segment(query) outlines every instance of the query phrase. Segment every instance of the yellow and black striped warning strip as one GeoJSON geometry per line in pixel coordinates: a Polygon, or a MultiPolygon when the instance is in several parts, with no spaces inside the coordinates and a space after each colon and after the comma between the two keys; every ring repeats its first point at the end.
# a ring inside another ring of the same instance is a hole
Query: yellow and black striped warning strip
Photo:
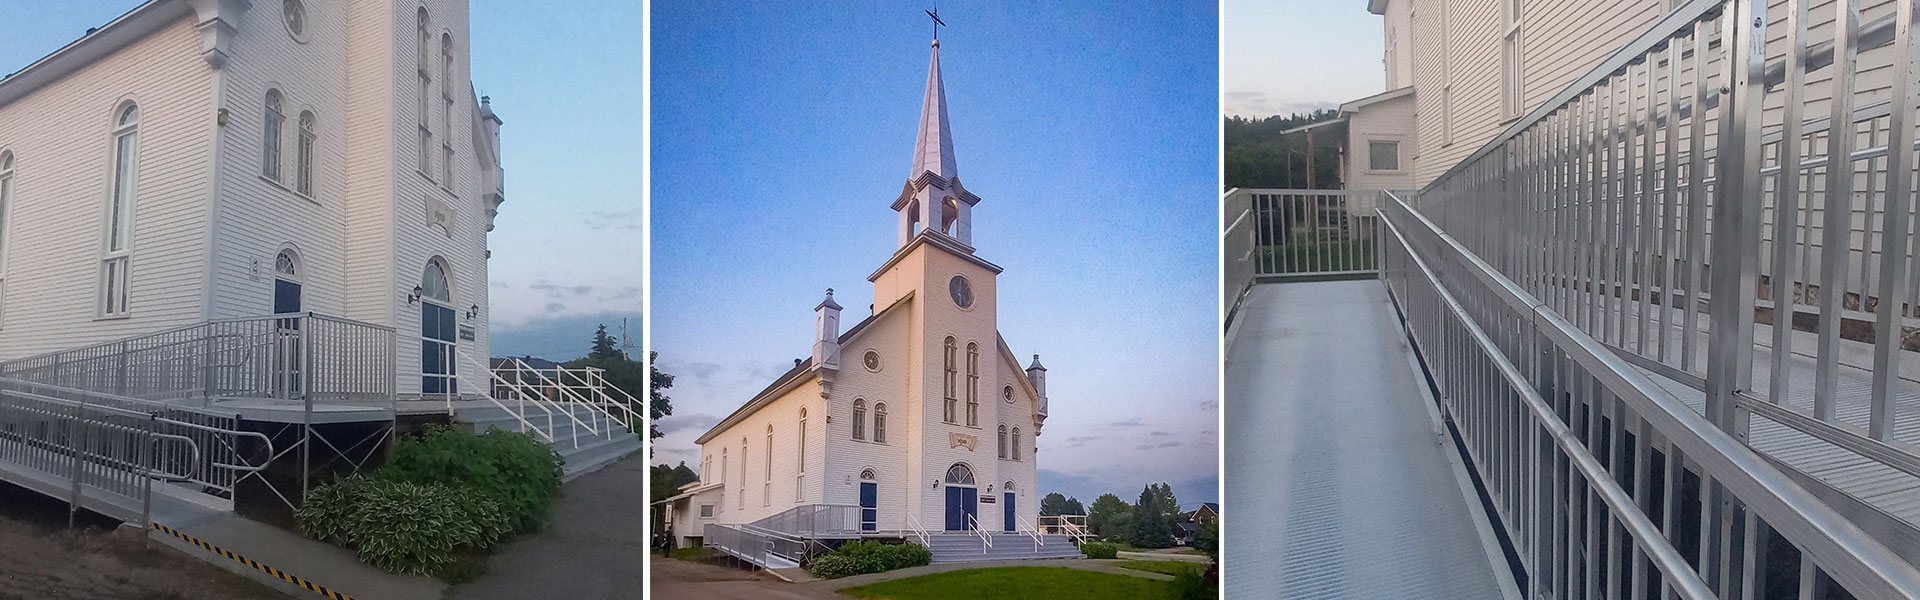
{"type": "Polygon", "coordinates": [[[353,600],[350,596],[245,557],[195,538],[179,531],[154,522],[151,527],[213,553],[241,563],[286,582],[318,594],[331,600],[353,600]]]}

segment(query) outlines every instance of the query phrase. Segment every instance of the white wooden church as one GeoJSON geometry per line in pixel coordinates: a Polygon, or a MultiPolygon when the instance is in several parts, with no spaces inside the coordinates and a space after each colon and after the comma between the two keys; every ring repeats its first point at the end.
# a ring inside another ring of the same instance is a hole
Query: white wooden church
{"type": "Polygon", "coordinates": [[[671,528],[679,546],[704,543],[766,567],[798,562],[810,549],[794,539],[895,538],[930,544],[938,561],[1031,556],[1078,556],[1065,537],[1038,535],[1037,442],[1047,416],[1046,371],[1036,354],[1025,368],[997,330],[997,290],[1002,268],[975,254],[971,216],[980,199],[960,183],[935,39],[911,170],[891,208],[897,212],[898,249],[869,276],[874,292],[873,312],[845,331],[831,289],[815,308],[816,338],[810,354],[698,439],[700,480],[669,499],[671,528]],[[775,550],[764,557],[758,549],[771,539],[775,550]]]}

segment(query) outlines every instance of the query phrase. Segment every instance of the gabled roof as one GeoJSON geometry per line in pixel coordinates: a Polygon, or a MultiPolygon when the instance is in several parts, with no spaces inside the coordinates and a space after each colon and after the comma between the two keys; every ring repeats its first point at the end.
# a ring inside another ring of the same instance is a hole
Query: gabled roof
{"type": "Polygon", "coordinates": [[[1350,113],[1357,112],[1364,107],[1413,95],[1414,89],[1411,85],[1400,88],[1386,91],[1381,93],[1344,103],[1339,106],[1339,111],[1343,116],[1350,113]]]}
{"type": "Polygon", "coordinates": [[[696,481],[696,486],[690,489],[682,487],[683,492],[678,494],[650,503],[654,505],[664,504],[691,497],[710,490],[722,487],[723,483],[699,484],[696,481]]]}
{"type": "MultiPolygon", "coordinates": [[[[732,426],[774,399],[787,390],[800,384],[817,373],[817,365],[809,358],[796,359],[793,367],[778,377],[749,400],[696,439],[696,444],[704,444],[720,431],[732,426]]],[[[910,292],[884,309],[871,315],[839,336],[839,343],[846,345],[867,329],[869,325],[890,314],[913,299],[914,294],[910,292]]]]}
{"type": "Polygon", "coordinates": [[[178,0],[149,0],[100,27],[91,29],[83,36],[17,71],[0,78],[0,105],[5,105],[139,40],[187,15],[193,14],[192,7],[186,2],[178,0]]]}

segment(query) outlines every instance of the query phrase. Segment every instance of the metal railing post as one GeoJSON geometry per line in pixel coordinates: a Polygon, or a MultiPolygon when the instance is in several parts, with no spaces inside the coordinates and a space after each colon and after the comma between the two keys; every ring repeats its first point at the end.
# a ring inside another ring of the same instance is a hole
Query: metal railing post
{"type": "Polygon", "coordinates": [[[1721,88],[1720,139],[1712,219],[1710,301],[1712,325],[1708,346],[1705,417],[1740,440],[1746,439],[1748,412],[1737,405],[1735,395],[1751,389],[1755,298],[1757,292],[1762,202],[1762,163],[1761,108],[1765,95],[1766,6],[1757,0],[1739,0],[1725,9],[1722,33],[1730,84],[1721,88]]]}

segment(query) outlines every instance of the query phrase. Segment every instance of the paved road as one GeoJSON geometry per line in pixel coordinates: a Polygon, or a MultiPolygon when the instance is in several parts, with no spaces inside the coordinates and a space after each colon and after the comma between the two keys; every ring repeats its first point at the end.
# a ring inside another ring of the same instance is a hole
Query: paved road
{"type": "Polygon", "coordinates": [[[645,454],[640,452],[566,484],[547,531],[514,542],[489,561],[488,573],[477,580],[452,588],[446,596],[459,600],[513,600],[529,598],[640,598],[644,583],[641,561],[648,555],[644,530],[646,506],[643,486],[647,467],[645,454]]]}
{"type": "Polygon", "coordinates": [[[678,560],[650,556],[652,598],[662,600],[843,600],[847,598],[824,588],[803,584],[786,583],[766,574],[678,560]]]}
{"type": "Polygon", "coordinates": [[[1470,503],[1456,475],[1451,448],[1431,416],[1383,284],[1369,280],[1255,285],[1233,327],[1225,363],[1225,404],[1228,481],[1225,500],[1238,517],[1226,534],[1223,576],[1230,598],[1499,598],[1504,590],[1476,525],[1477,502],[1470,503]]]}

